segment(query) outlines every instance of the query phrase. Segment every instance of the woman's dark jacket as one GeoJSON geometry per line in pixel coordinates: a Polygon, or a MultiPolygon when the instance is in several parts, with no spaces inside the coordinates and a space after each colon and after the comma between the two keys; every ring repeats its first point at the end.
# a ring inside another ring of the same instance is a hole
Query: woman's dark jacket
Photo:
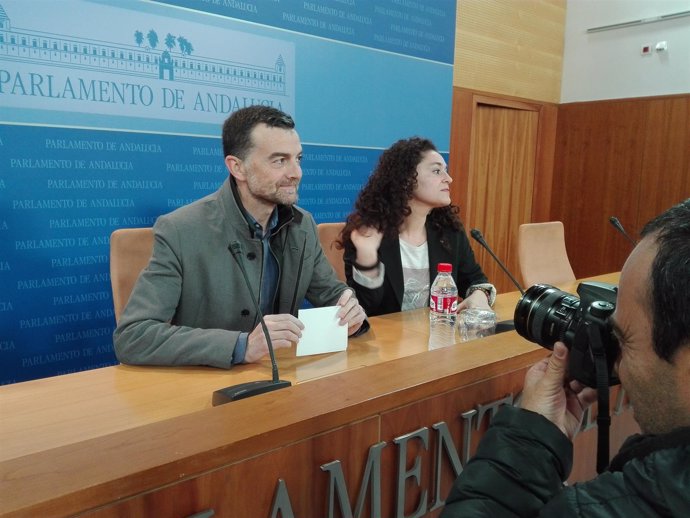
{"type": "Polygon", "coordinates": [[[476,455],[465,467],[452,488],[441,518],[470,517],[556,517],[607,518],[612,517],[631,518],[659,516],[690,517],[690,427],[678,429],[665,435],[634,435],[626,441],[606,471],[590,481],[564,488],[562,481],[566,480],[571,470],[573,453],[572,443],[555,425],[539,414],[509,406],[500,411],[478,447],[476,455]]]}
{"type": "MultiPolygon", "coordinates": [[[[378,252],[379,259],[385,266],[384,282],[380,288],[370,289],[360,285],[353,280],[352,267],[356,257],[356,250],[350,242],[344,252],[345,272],[348,285],[354,289],[358,300],[368,316],[373,316],[400,311],[404,292],[404,284],[399,239],[397,235],[393,238],[384,238],[378,252]]],[[[450,230],[443,233],[448,245],[444,247],[441,241],[442,235],[427,222],[426,226],[429,260],[430,284],[435,279],[437,272],[437,264],[442,262],[453,264],[453,276],[460,296],[464,297],[470,286],[489,282],[476,261],[465,232],[450,230]]]]}

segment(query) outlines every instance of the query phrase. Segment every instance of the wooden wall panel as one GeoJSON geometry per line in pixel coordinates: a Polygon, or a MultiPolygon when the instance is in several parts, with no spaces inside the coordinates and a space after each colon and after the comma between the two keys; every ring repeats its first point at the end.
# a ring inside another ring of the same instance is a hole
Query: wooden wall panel
{"type": "Polygon", "coordinates": [[[676,97],[664,99],[655,99],[645,103],[647,118],[643,150],[643,173],[641,177],[641,196],[639,210],[635,228],[640,229],[648,221],[672,205],[690,196],[690,95],[683,97],[676,97]]]}
{"type": "Polygon", "coordinates": [[[633,230],[639,195],[639,183],[643,153],[641,148],[632,144],[642,139],[644,112],[633,102],[621,101],[609,103],[598,103],[595,109],[591,104],[562,105],[559,109],[552,203],[552,220],[563,220],[568,254],[576,277],[585,277],[599,272],[620,270],[630,250],[630,244],[612,228],[607,218],[617,216],[625,227],[633,230]]]}
{"type": "Polygon", "coordinates": [[[512,96],[549,102],[559,102],[560,94],[564,41],[566,0],[540,0],[517,2],[513,0],[457,0],[455,49],[454,86],[512,96]]]}
{"type": "Polygon", "coordinates": [[[551,219],[564,221],[566,245],[575,274],[579,278],[620,269],[631,249],[629,242],[616,232],[609,222],[609,216],[617,216],[630,235],[636,235],[645,221],[673,204],[690,196],[690,96],[634,99],[567,104],[559,106],[554,165],[551,219]]]}
{"type": "MultiPolygon", "coordinates": [[[[478,104],[475,114],[475,123],[473,133],[473,151],[471,156],[467,203],[467,224],[479,228],[495,253],[511,271],[518,271],[516,247],[519,224],[531,221],[532,194],[533,190],[538,119],[538,112],[483,104],[478,104]]],[[[500,292],[513,291],[512,284],[496,263],[484,249],[474,244],[475,254],[485,273],[500,292]]]]}
{"type": "MultiPolygon", "coordinates": [[[[452,201],[461,207],[461,217],[468,231],[475,227],[481,230],[494,251],[515,275],[519,272],[516,250],[517,229],[521,223],[547,220],[550,216],[551,192],[557,109],[555,105],[456,88],[454,90],[449,169],[454,179],[451,189],[452,201]]],[[[484,271],[500,292],[515,290],[514,286],[489,255],[473,242],[473,248],[484,271]]]]}

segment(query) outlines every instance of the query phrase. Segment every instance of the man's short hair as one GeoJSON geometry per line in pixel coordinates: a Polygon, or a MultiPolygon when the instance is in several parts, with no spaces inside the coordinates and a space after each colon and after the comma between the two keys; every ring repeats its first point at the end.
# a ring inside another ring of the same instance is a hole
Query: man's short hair
{"type": "Polygon", "coordinates": [[[235,112],[226,119],[223,125],[222,136],[222,141],[224,157],[232,155],[244,160],[254,144],[251,141],[251,131],[259,124],[265,124],[270,127],[276,127],[286,129],[294,129],[295,125],[294,120],[284,112],[272,107],[256,105],[241,109],[235,112]]]}
{"type": "Polygon", "coordinates": [[[677,351],[682,347],[690,347],[690,197],[684,201],[672,207],[646,224],[641,233],[643,237],[652,236],[657,245],[657,253],[652,265],[651,278],[652,284],[649,296],[653,320],[652,332],[654,348],[657,356],[671,363],[677,351]]]}

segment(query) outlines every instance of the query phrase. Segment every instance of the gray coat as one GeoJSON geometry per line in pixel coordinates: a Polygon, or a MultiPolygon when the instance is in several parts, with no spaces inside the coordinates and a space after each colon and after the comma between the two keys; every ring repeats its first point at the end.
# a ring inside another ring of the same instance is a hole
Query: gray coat
{"type": "MultiPolygon", "coordinates": [[[[234,348],[240,332],[251,332],[259,322],[246,285],[236,261],[229,250],[229,244],[237,240],[242,244],[245,266],[255,298],[259,299],[263,257],[261,240],[253,234],[233,194],[234,184],[227,180],[218,191],[204,198],[158,218],[154,226],[155,239],[152,258],[140,276],[114,333],[114,348],[119,361],[130,364],[167,365],[204,365],[229,368],[234,348]]],[[[271,248],[279,266],[279,277],[274,312],[296,314],[305,297],[316,307],[335,305],[346,285],[338,280],[320,245],[313,216],[300,208],[279,206],[279,221],[271,239],[271,248]]]]}

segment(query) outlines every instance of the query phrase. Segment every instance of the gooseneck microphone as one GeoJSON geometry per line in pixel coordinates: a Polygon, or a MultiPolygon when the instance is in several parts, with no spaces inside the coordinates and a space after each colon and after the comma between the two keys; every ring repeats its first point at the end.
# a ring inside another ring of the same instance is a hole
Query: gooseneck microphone
{"type": "Polygon", "coordinates": [[[637,245],[637,241],[631,238],[629,234],[627,233],[617,217],[612,216],[608,219],[613,226],[617,230],[627,239],[632,243],[633,247],[637,245]]]}
{"type": "Polygon", "coordinates": [[[238,241],[233,241],[228,247],[236,261],[240,269],[246,285],[249,291],[253,305],[259,317],[261,326],[267,342],[272,368],[272,379],[252,382],[248,382],[220,389],[213,393],[212,405],[216,406],[233,401],[243,399],[264,393],[273,391],[291,386],[291,381],[279,380],[278,368],[270,335],[265,322],[264,316],[253,292],[244,264],[242,254],[242,244],[238,241]]]}
{"type": "Polygon", "coordinates": [[[477,241],[493,258],[504,272],[505,272],[512,282],[518,289],[522,295],[526,294],[521,286],[509,271],[507,268],[494,253],[486,242],[481,232],[477,229],[472,229],[470,233],[471,237],[477,241]]]}
{"type": "MultiPolygon", "coordinates": [[[[494,253],[486,242],[481,232],[477,229],[472,229],[470,233],[473,239],[479,243],[488,252],[501,268],[508,276],[513,283],[518,289],[523,296],[525,292],[517,281],[508,270],[507,268],[494,253]]],[[[503,321],[497,322],[495,332],[497,334],[502,332],[511,331],[515,329],[514,321],[512,320],[503,321]]]]}

